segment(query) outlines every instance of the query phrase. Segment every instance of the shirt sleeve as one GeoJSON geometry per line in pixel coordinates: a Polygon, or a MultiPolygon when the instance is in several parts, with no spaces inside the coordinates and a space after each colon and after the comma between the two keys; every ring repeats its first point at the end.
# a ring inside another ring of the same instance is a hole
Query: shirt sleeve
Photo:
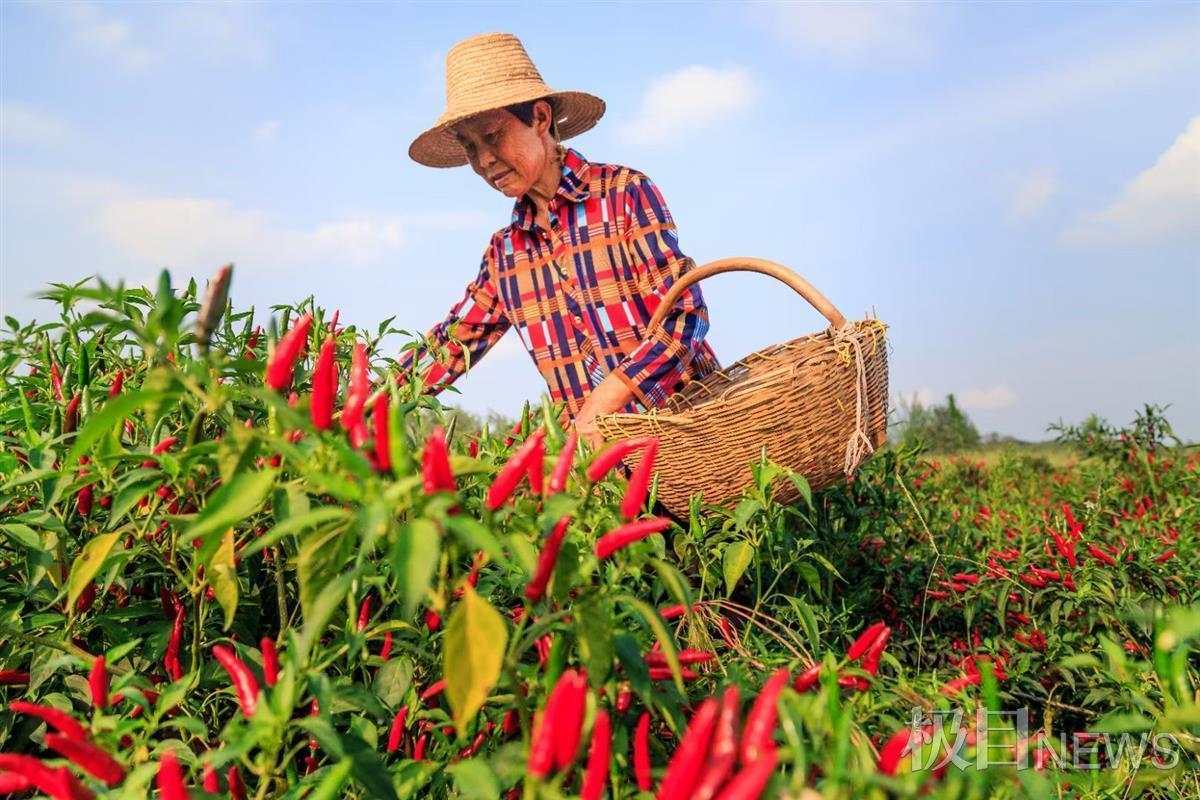
{"type": "MultiPolygon", "coordinates": [[[[493,276],[494,246],[489,246],[483,257],[478,275],[466,288],[463,298],[452,307],[445,318],[428,332],[427,337],[436,350],[444,350],[447,356],[444,360],[436,361],[424,367],[423,379],[426,394],[436,394],[451,384],[495,345],[509,328],[511,322],[505,314],[493,276]]],[[[430,353],[427,347],[406,350],[399,362],[400,375],[409,375],[415,363],[420,369],[422,360],[430,353]]]]}
{"type": "MultiPolygon", "coordinates": [[[[648,333],[641,343],[614,370],[646,408],[662,406],[686,379],[689,366],[700,351],[709,326],[707,308],[697,283],[686,290],[667,313],[663,325],[648,333]]],[[[627,216],[626,239],[641,281],[642,295],[648,313],[653,315],[674,282],[694,267],[694,262],[681,251],[674,222],[658,188],[645,175],[635,174],[626,188],[625,209],[627,216]]]]}

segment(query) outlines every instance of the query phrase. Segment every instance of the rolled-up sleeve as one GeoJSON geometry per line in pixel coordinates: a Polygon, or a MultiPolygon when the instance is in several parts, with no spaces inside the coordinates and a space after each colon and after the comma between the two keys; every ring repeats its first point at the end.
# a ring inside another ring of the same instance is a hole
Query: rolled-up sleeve
{"type": "MultiPolygon", "coordinates": [[[[425,367],[422,376],[426,394],[435,394],[451,384],[498,342],[510,326],[510,322],[504,311],[494,279],[493,261],[495,249],[494,242],[484,253],[478,275],[466,288],[463,298],[453,306],[445,318],[428,332],[427,338],[434,351],[444,354],[425,367]]],[[[430,353],[428,346],[406,350],[398,363],[401,376],[411,375],[414,367],[420,369],[423,358],[430,353]]]]}
{"type": "MultiPolygon", "coordinates": [[[[616,373],[629,387],[645,407],[661,406],[686,380],[689,366],[702,347],[709,325],[707,309],[699,285],[688,288],[673,305],[661,326],[647,332],[639,345],[619,364],[616,373]]],[[[653,315],[676,280],[695,266],[692,260],[681,251],[674,222],[658,188],[645,175],[635,174],[626,188],[625,211],[627,215],[625,236],[643,287],[643,300],[649,314],[653,315]]]]}

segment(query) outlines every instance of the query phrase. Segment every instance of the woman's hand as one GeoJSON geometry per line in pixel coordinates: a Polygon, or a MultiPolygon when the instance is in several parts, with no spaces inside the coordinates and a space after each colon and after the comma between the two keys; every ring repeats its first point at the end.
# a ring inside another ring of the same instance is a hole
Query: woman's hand
{"type": "Polygon", "coordinates": [[[575,418],[574,425],[580,437],[594,450],[600,449],[604,443],[604,438],[597,428],[596,421],[599,416],[616,412],[628,405],[634,398],[633,392],[617,375],[610,373],[589,395],[575,418]]]}

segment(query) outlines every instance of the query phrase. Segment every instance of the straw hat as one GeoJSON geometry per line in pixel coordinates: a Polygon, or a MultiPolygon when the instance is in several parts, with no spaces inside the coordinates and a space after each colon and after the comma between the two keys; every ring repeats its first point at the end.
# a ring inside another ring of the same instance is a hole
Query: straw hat
{"type": "Polygon", "coordinates": [[[517,37],[506,33],[488,33],[469,38],[454,45],[446,56],[446,109],[434,126],[417,137],[409,148],[409,156],[419,163],[433,167],[453,167],[468,164],[465,152],[451,131],[451,126],[476,114],[538,99],[554,98],[559,139],[564,140],[591,129],[606,110],[604,101],[590,94],[572,91],[555,91],[546,84],[517,37]]]}

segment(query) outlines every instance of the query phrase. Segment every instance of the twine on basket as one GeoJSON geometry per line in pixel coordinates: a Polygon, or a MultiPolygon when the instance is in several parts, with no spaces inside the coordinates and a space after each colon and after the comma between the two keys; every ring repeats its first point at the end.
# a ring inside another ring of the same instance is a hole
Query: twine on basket
{"type": "Polygon", "coordinates": [[[867,323],[860,328],[851,322],[841,327],[832,331],[834,350],[848,366],[852,366],[856,371],[855,384],[855,422],[853,431],[847,442],[843,470],[848,477],[874,451],[874,447],[867,433],[867,422],[869,418],[869,403],[864,355],[862,347],[862,335],[869,331],[874,346],[874,328],[867,323]]]}

